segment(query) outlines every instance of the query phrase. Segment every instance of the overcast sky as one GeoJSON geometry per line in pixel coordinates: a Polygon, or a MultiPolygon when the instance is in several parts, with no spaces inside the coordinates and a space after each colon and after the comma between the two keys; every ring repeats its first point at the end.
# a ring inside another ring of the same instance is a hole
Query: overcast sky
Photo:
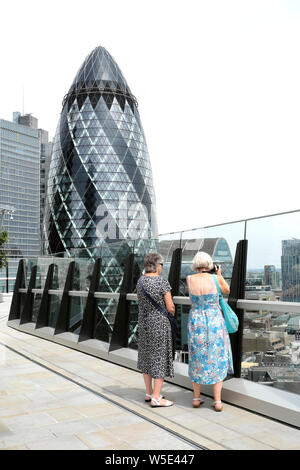
{"type": "Polygon", "coordinates": [[[300,102],[300,1],[228,0],[150,0],[84,0],[27,1],[4,2],[1,8],[1,30],[0,118],[11,120],[13,111],[23,111],[23,86],[25,113],[31,113],[39,119],[39,125],[54,136],[61,109],[61,103],[85,57],[97,46],[103,45],[116,60],[138,102],[153,169],[160,233],[203,226],[299,208],[300,102]]]}

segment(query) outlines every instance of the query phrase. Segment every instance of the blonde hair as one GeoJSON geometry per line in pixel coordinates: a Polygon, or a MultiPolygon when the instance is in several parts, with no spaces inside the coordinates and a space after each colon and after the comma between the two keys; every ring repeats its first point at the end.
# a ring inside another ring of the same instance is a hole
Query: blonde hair
{"type": "Polygon", "coordinates": [[[205,252],[198,251],[200,252],[197,252],[193,259],[192,263],[192,267],[193,271],[197,271],[198,269],[205,268],[209,270],[213,269],[213,261],[210,255],[205,252]]]}

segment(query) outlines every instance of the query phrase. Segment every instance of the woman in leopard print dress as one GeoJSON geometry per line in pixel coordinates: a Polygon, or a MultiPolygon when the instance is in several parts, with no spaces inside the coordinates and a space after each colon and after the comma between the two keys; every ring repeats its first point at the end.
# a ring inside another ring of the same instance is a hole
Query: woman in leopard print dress
{"type": "Polygon", "coordinates": [[[174,316],[175,310],[171,295],[171,287],[168,281],[160,277],[162,269],[162,257],[157,253],[150,253],[145,256],[144,263],[145,275],[141,277],[137,285],[137,294],[139,307],[138,328],[139,335],[138,346],[138,367],[143,373],[146,389],[146,396],[145,401],[151,401],[151,406],[172,406],[174,403],[163,398],[160,394],[163,383],[165,377],[174,377],[174,369],[172,347],[172,333],[169,319],[152,304],[144,294],[139,284],[141,283],[146,292],[162,307],[168,310],[174,316]],[[154,387],[151,381],[154,380],[154,387]]]}

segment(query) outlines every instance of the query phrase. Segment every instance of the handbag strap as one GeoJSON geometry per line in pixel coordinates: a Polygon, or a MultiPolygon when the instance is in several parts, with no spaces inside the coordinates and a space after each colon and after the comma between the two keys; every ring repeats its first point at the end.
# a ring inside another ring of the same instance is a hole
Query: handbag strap
{"type": "Polygon", "coordinates": [[[217,280],[216,275],[212,275],[213,278],[216,285],[218,291],[219,299],[222,298],[222,294],[217,280]]]}
{"type": "Polygon", "coordinates": [[[168,316],[167,312],[148,294],[143,285],[141,280],[139,278],[138,284],[142,291],[144,295],[156,308],[158,310],[166,316],[168,316]]]}

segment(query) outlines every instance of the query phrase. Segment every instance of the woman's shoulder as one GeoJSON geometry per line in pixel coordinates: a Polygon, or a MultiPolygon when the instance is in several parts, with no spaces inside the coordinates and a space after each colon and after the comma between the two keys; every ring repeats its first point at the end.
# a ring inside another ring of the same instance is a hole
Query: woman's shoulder
{"type": "Polygon", "coordinates": [[[144,282],[163,283],[161,282],[165,280],[159,276],[150,276],[142,275],[140,278],[141,281],[144,282]]]}

